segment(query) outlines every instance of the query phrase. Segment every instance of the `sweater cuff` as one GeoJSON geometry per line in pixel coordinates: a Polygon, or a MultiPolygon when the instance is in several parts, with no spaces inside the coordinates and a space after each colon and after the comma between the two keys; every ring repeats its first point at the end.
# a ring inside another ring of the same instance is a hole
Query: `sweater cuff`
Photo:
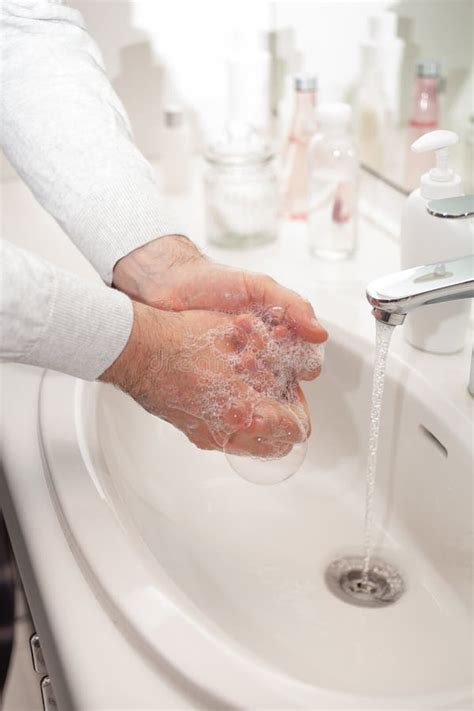
{"type": "Polygon", "coordinates": [[[42,334],[28,355],[28,361],[32,364],[63,372],[87,380],[96,380],[117,358],[124,348],[130,335],[133,321],[133,308],[131,300],[124,294],[107,287],[86,282],[65,272],[54,271],[54,290],[51,301],[49,315],[42,334]]]}

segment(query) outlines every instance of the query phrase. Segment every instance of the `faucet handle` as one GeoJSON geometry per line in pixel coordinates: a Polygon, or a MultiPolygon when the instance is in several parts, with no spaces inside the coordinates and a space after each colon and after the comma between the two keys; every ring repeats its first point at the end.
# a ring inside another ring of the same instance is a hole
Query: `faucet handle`
{"type": "Polygon", "coordinates": [[[428,212],[435,217],[446,218],[464,218],[474,216],[474,195],[466,195],[460,196],[433,200],[428,202],[427,207],[428,212]]]}

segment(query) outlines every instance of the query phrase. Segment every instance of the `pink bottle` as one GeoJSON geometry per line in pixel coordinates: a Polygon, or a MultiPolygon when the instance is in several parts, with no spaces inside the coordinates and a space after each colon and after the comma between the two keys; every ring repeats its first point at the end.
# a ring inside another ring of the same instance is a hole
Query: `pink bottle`
{"type": "Polygon", "coordinates": [[[436,61],[430,60],[425,60],[417,63],[417,76],[416,80],[414,102],[412,116],[409,122],[410,126],[423,128],[432,130],[438,126],[438,97],[439,65],[436,61]]]}
{"type": "Polygon", "coordinates": [[[432,168],[432,158],[429,153],[416,154],[411,151],[410,146],[427,132],[437,128],[439,121],[439,109],[438,98],[440,67],[436,61],[430,60],[425,60],[417,63],[417,72],[412,113],[408,123],[405,154],[405,185],[411,191],[418,187],[421,176],[432,168]]]}
{"type": "Polygon", "coordinates": [[[283,153],[280,180],[280,212],[283,217],[294,220],[306,220],[308,211],[309,153],[309,146],[316,129],[315,110],[317,86],[317,78],[313,75],[300,74],[295,77],[295,106],[290,131],[283,153]]]}

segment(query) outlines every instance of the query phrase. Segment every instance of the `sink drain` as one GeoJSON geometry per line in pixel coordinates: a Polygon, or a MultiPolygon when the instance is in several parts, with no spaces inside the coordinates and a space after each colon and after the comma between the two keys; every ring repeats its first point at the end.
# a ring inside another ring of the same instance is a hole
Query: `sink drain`
{"type": "Polygon", "coordinates": [[[340,599],[350,604],[365,607],[379,607],[391,604],[400,598],[405,589],[402,577],[394,567],[379,559],[373,558],[367,575],[363,575],[364,557],[345,557],[333,561],[326,570],[325,579],[330,590],[340,599]]]}

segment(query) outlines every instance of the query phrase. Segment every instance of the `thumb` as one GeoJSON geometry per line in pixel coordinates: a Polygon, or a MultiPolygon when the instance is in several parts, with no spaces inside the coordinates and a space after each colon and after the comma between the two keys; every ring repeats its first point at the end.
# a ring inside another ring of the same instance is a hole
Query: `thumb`
{"type": "Polygon", "coordinates": [[[280,320],[286,323],[300,338],[313,343],[321,343],[327,340],[328,334],[325,328],[320,324],[310,303],[294,291],[284,287],[267,275],[249,273],[245,275],[249,300],[252,305],[262,307],[266,310],[277,306],[282,310],[280,320]]]}

